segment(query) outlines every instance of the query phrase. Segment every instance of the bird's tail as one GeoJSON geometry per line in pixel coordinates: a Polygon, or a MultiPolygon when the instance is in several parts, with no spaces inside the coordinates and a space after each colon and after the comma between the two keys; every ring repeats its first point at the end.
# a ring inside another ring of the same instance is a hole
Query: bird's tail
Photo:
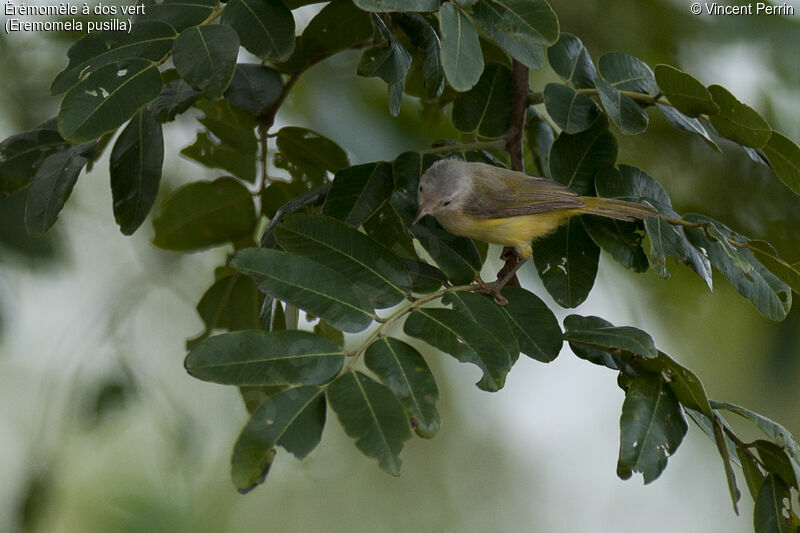
{"type": "Polygon", "coordinates": [[[619,200],[594,197],[580,197],[580,200],[584,202],[585,206],[579,209],[581,213],[601,216],[618,220],[631,222],[644,219],[651,216],[656,216],[660,213],[653,208],[643,204],[619,200]]]}

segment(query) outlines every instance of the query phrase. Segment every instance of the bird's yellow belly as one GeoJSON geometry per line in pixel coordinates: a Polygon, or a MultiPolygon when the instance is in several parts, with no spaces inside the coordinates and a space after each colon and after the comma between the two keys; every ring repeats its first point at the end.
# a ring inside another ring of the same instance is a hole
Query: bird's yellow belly
{"type": "Polygon", "coordinates": [[[529,243],[552,232],[572,214],[568,209],[549,212],[532,215],[517,216],[505,218],[487,219],[468,216],[461,213],[440,213],[436,215],[437,221],[448,231],[454,234],[492,243],[515,247],[523,258],[530,257],[530,248],[529,243]]]}

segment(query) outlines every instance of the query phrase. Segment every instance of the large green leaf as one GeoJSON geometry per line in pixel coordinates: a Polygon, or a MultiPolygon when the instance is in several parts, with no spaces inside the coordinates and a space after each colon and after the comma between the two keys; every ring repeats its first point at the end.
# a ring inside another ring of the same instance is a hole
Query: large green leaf
{"type": "Polygon", "coordinates": [[[554,142],[550,151],[549,169],[553,179],[562,183],[581,195],[591,195],[594,191],[594,176],[599,170],[613,165],[616,160],[618,151],[616,139],[608,130],[608,124],[604,116],[599,116],[589,128],[577,134],[569,134],[562,132],[554,142]]]}
{"type": "Polygon", "coordinates": [[[556,318],[543,301],[534,294],[522,288],[506,286],[502,290],[502,294],[507,300],[507,304],[500,309],[511,327],[519,345],[519,350],[526,355],[541,362],[550,362],[558,356],[562,345],[562,333],[556,318]]]}
{"type": "Polygon", "coordinates": [[[436,406],[439,395],[437,386],[431,372],[422,356],[415,348],[404,342],[390,337],[381,337],[370,345],[366,351],[364,360],[367,368],[377,375],[381,380],[395,395],[411,416],[411,425],[419,436],[427,438],[434,437],[440,426],[440,416],[436,406]]]}
{"type": "Polygon", "coordinates": [[[200,97],[201,93],[190,86],[182,79],[176,79],[164,85],[158,97],[150,103],[149,108],[155,113],[158,120],[162,123],[172,121],[179,114],[183,113],[193,105],[200,97]]]}
{"type": "MultiPolygon", "coordinates": [[[[585,216],[583,220],[585,229],[595,243],[608,253],[624,267],[639,273],[647,271],[649,267],[648,259],[642,247],[643,234],[639,231],[640,226],[638,223],[626,222],[595,216],[585,216]]],[[[609,170],[616,170],[610,167],[609,170]]]]}
{"type": "Polygon", "coordinates": [[[238,252],[231,261],[232,266],[245,273],[255,276],[261,289],[271,296],[295,305],[313,315],[324,319],[337,328],[347,332],[358,332],[368,327],[376,317],[367,297],[346,278],[339,273],[321,264],[301,256],[270,249],[260,249],[252,248],[238,252]]]}
{"type": "Polygon", "coordinates": [[[221,22],[234,28],[243,47],[255,55],[263,59],[280,61],[288,58],[294,49],[295,33],[295,25],[292,13],[280,0],[231,0],[225,7],[222,14],[221,22]]]}
{"type": "Polygon", "coordinates": [[[455,90],[460,92],[468,90],[477,83],[484,68],[484,63],[477,31],[468,18],[453,2],[443,4],[439,12],[442,41],[442,64],[446,77],[450,84],[455,90]]]}
{"type": "Polygon", "coordinates": [[[477,384],[479,388],[492,392],[501,389],[504,384],[506,375],[510,369],[514,359],[495,335],[487,329],[478,325],[466,315],[457,311],[446,309],[423,309],[415,310],[407,319],[404,326],[404,332],[412,337],[419,338],[434,347],[451,355],[462,362],[473,363],[483,371],[483,376],[477,384]]]}
{"type": "Polygon", "coordinates": [[[30,183],[38,168],[47,157],[57,151],[63,150],[67,146],[67,142],[61,137],[54,124],[43,124],[29,131],[8,137],[0,143],[0,195],[7,196],[26,186],[30,183]]]}
{"type": "Polygon", "coordinates": [[[500,306],[496,305],[491,297],[467,292],[454,292],[447,295],[441,299],[444,304],[452,305],[453,309],[463,314],[471,319],[477,327],[485,328],[492,333],[511,356],[512,365],[517,360],[520,352],[520,347],[510,323],[507,319],[505,314],[500,310],[500,306]]]}
{"type": "Polygon", "coordinates": [[[677,129],[698,135],[715,151],[720,152],[720,148],[712,138],[706,128],[700,120],[688,117],[673,107],[657,102],[656,106],[668,123],[677,129]]]}
{"type": "Polygon", "coordinates": [[[789,138],[779,132],[773,131],[764,149],[774,172],[783,182],[784,184],[797,194],[800,194],[800,147],[789,138]]]}
{"type": "Polygon", "coordinates": [[[416,12],[426,12],[437,11],[439,7],[439,0],[354,0],[355,5],[366,11],[377,12],[407,11],[416,12]]]}
{"type": "Polygon", "coordinates": [[[459,130],[465,132],[476,132],[480,135],[486,137],[502,137],[511,126],[512,95],[512,81],[510,69],[504,65],[493,63],[488,66],[481,75],[477,84],[468,91],[457,95],[453,103],[452,120],[454,126],[459,130]]]}
{"type": "Polygon", "coordinates": [[[280,245],[284,250],[307,257],[325,265],[338,272],[350,280],[353,285],[364,292],[376,307],[380,308],[392,306],[402,301],[410,289],[409,273],[400,259],[382,245],[358,231],[335,219],[325,216],[296,214],[284,221],[276,231],[276,237],[280,245]]]}
{"type": "Polygon", "coordinates": [[[399,475],[401,462],[399,455],[405,441],[410,438],[409,422],[399,401],[389,388],[377,382],[360,372],[354,371],[343,374],[328,387],[327,396],[331,406],[348,435],[356,440],[356,445],[365,455],[376,459],[383,470],[394,475],[399,475]]]}
{"type": "Polygon", "coordinates": [[[797,488],[798,484],[797,466],[788,455],[786,449],[782,446],[770,441],[759,439],[753,442],[754,448],[757,452],[766,471],[777,475],[790,487],[797,488]]]}
{"type": "Polygon", "coordinates": [[[206,338],[216,329],[226,329],[231,331],[253,329],[258,329],[260,325],[259,315],[264,298],[263,294],[259,292],[253,279],[227,267],[220,267],[215,274],[217,279],[204,294],[198,303],[196,308],[205,325],[205,331],[196,338],[187,342],[187,348],[191,348],[206,338]]]}
{"type": "Polygon", "coordinates": [[[304,386],[289,389],[278,393],[266,399],[254,413],[241,432],[234,446],[231,462],[232,479],[239,492],[246,493],[262,482],[273,459],[275,446],[279,445],[300,459],[304,458],[319,444],[326,419],[326,410],[324,390],[313,386],[304,386]]]}
{"type": "Polygon", "coordinates": [[[110,173],[113,207],[115,218],[123,234],[131,236],[142,223],[155,202],[161,177],[164,154],[164,146],[162,128],[152,111],[147,108],[138,112],[116,140],[110,159],[110,173]]]}
{"type": "Polygon", "coordinates": [[[478,23],[500,47],[517,60],[531,69],[540,69],[544,63],[544,54],[541,46],[551,44],[558,37],[558,20],[549,5],[542,0],[527,1],[498,2],[491,0],[481,0],[473,6],[473,16],[478,23]]]}
{"type": "Polygon", "coordinates": [[[719,113],[710,117],[710,122],[721,136],[748,147],[757,148],[765,148],[771,136],[771,129],[769,125],[755,110],[740,102],[724,87],[717,85],[710,85],[708,89],[715,103],[719,108],[719,113]]]}
{"type": "Polygon", "coordinates": [[[783,426],[762,415],[740,406],[725,402],[711,401],[711,406],[715,409],[724,409],[737,414],[755,423],[762,431],[773,439],[776,444],[783,446],[793,461],[800,464],[800,448],[791,433],[783,426]]]}
{"type": "Polygon", "coordinates": [[[153,219],[155,234],[153,244],[164,249],[181,251],[202,249],[251,237],[256,226],[256,215],[252,195],[240,182],[231,178],[221,178],[211,182],[194,182],[177,189],[164,199],[160,215],[153,219]]]}
{"type": "Polygon", "coordinates": [[[179,32],[187,28],[201,23],[207,19],[218,5],[218,0],[165,0],[160,3],[150,0],[146,5],[144,15],[137,17],[137,21],[142,20],[160,20],[166,22],[175,28],[179,32]]]}
{"type": "Polygon", "coordinates": [[[710,403],[702,383],[695,374],[672,359],[666,354],[660,351],[657,358],[636,359],[633,363],[639,370],[661,374],[667,381],[671,389],[683,407],[696,410],[710,418],[714,416],[710,403]]]}
{"type": "Polygon", "coordinates": [[[185,360],[185,367],[192,376],[203,381],[232,385],[273,386],[278,385],[320,385],[328,382],[336,376],[343,366],[345,355],[339,347],[330,341],[308,332],[296,330],[286,330],[267,333],[260,331],[241,331],[221,334],[205,340],[190,351],[185,360]]]}
{"type": "Polygon", "coordinates": [[[55,222],[62,208],[70,195],[80,173],[91,157],[90,154],[95,144],[81,145],[54,153],[45,158],[36,171],[29,189],[25,212],[25,225],[28,232],[33,235],[39,235],[45,233],[55,222]]]}
{"type": "Polygon", "coordinates": [[[142,59],[132,59],[112,63],[97,69],[67,92],[62,101],[58,119],[58,128],[63,137],[72,142],[88,141],[114,130],[134,115],[136,111],[158,96],[161,89],[161,77],[157,68],[152,62],[142,59]]]}
{"type": "Polygon", "coordinates": [[[365,233],[373,239],[383,244],[399,257],[406,259],[417,259],[417,253],[412,241],[411,237],[405,229],[402,219],[395,209],[391,202],[385,202],[378,210],[363,223],[363,229],[365,233]]]}
{"type": "Polygon", "coordinates": [[[279,98],[283,89],[283,84],[279,73],[271,68],[258,64],[237,63],[234,75],[225,93],[225,98],[232,104],[254,116],[258,116],[267,111],[279,98]]]}
{"type": "Polygon", "coordinates": [[[183,31],[176,40],[173,49],[173,60],[178,73],[192,86],[202,91],[209,100],[214,100],[222,96],[232,79],[236,65],[239,47],[239,39],[235,30],[225,25],[209,25],[205,26],[194,26],[183,31]]]}
{"type": "Polygon", "coordinates": [[[764,241],[749,241],[748,246],[750,249],[766,267],[788,285],[789,285],[796,294],[800,295],[800,263],[790,264],[779,257],[772,245],[764,241]]]}
{"type": "Polygon", "coordinates": [[[561,32],[558,41],[547,49],[547,54],[550,65],[555,72],[564,80],[570,82],[573,87],[577,89],[594,87],[597,74],[595,67],[587,50],[579,38],[569,33],[561,32]]]}
{"type": "Polygon", "coordinates": [[[698,117],[702,115],[714,115],[719,112],[719,106],[713,102],[711,94],[705,86],[692,76],[669,65],[660,64],[655,67],[655,76],[659,89],[669,100],[670,104],[681,113],[689,117],[698,117]]]}
{"type": "Polygon", "coordinates": [[[630,91],[656,95],[658,89],[653,72],[647,64],[635,57],[620,52],[609,52],[600,57],[598,61],[598,69],[602,78],[616,89],[622,91],[630,91]]]}
{"type": "Polygon", "coordinates": [[[597,79],[596,84],[602,104],[607,114],[624,135],[634,135],[642,133],[646,130],[649,122],[649,118],[647,114],[636,101],[621,92],[611,84],[602,79],[597,79]]]}
{"type": "Polygon", "coordinates": [[[329,174],[334,174],[349,165],[348,157],[344,150],[333,141],[311,130],[299,127],[288,126],[280,129],[277,134],[276,141],[278,151],[275,155],[274,163],[276,167],[288,170],[294,179],[301,182],[308,187],[316,187],[326,182],[329,174]]]}
{"type": "Polygon", "coordinates": [[[440,289],[447,280],[447,278],[443,272],[437,268],[425,262],[411,259],[403,259],[410,274],[412,291],[420,293],[431,293],[440,289]]]}
{"type": "Polygon", "coordinates": [[[426,18],[418,13],[400,13],[393,15],[392,21],[397,23],[403,31],[408,36],[413,47],[415,47],[421,59],[412,61],[411,70],[412,74],[409,75],[409,85],[411,85],[411,80],[417,62],[422,72],[422,83],[424,90],[424,96],[431,99],[438,98],[441,94],[445,84],[441,61],[441,44],[438,35],[426,18]]]}
{"type": "Polygon", "coordinates": [[[406,81],[412,61],[412,56],[403,45],[393,34],[379,16],[372,15],[373,22],[382,37],[387,41],[383,44],[367,49],[362,55],[357,71],[358,75],[368,77],[378,76],[388,84],[389,113],[393,116],[398,116],[406,81]]]}
{"type": "Polygon", "coordinates": [[[56,76],[50,87],[51,94],[56,95],[65,92],[98,68],[120,60],[136,58],[146,59],[156,62],[168,54],[177,35],[175,29],[166,23],[158,21],[144,21],[132,25],[129,33],[114,34],[106,35],[95,33],[88,34],[75,43],[68,52],[69,62],[68,66],[56,76]]]}
{"type": "Polygon", "coordinates": [[[632,380],[623,403],[620,421],[621,434],[620,441],[620,452],[617,469],[620,478],[627,479],[635,472],[642,472],[645,484],[657,479],[666,466],[668,458],[677,450],[688,428],[679,403],[665,381],[658,374],[641,374],[632,380]]]}
{"type": "Polygon", "coordinates": [[[798,531],[786,514],[791,508],[791,494],[789,488],[776,474],[770,473],[763,481],[755,498],[754,519],[755,533],[792,533],[798,531]]]}
{"type": "Polygon", "coordinates": [[[351,227],[357,227],[378,209],[389,196],[392,191],[394,183],[391,167],[388,163],[378,162],[354,166],[342,169],[336,175],[323,207],[323,213],[343,221],[351,227]]]}
{"type": "Polygon", "coordinates": [[[322,204],[330,187],[329,183],[309,191],[303,193],[294,197],[277,210],[270,222],[263,232],[260,242],[261,248],[277,248],[277,243],[275,236],[275,231],[280,224],[289,216],[294,213],[309,209],[315,208],[322,204]]]}
{"type": "Polygon", "coordinates": [[[549,115],[558,126],[567,133],[572,134],[581,132],[590,127],[599,114],[599,109],[596,103],[587,95],[580,93],[568,86],[556,83],[550,83],[545,87],[544,96],[545,104],[549,115]]]}
{"type": "Polygon", "coordinates": [[[302,36],[297,40],[294,52],[286,62],[274,66],[281,72],[298,72],[307,68],[311,65],[339,52],[369,41],[373,34],[373,26],[371,22],[370,14],[356,7],[351,0],[333,0],[322,9],[308,24],[304,30],[302,36]]]}
{"type": "Polygon", "coordinates": [[[554,233],[536,242],[533,251],[533,257],[539,276],[548,292],[559,305],[568,308],[576,307],[584,301],[593,287],[598,267],[600,250],[585,230],[580,217],[572,217],[554,233]]]}
{"type": "Polygon", "coordinates": [[[587,345],[606,350],[620,350],[648,358],[654,358],[658,356],[658,352],[650,335],[640,329],[629,326],[615,326],[598,323],[597,317],[583,317],[576,315],[571,315],[564,319],[567,330],[564,334],[564,339],[571,343],[587,345]]]}
{"type": "Polygon", "coordinates": [[[752,303],[760,313],[773,320],[783,320],[791,307],[791,288],[763,266],[749,249],[728,243],[728,239],[742,244],[748,240],[737,234],[721,223],[703,215],[689,214],[684,217],[687,221],[704,224],[713,237],[710,241],[705,233],[697,229],[687,228],[686,232],[689,239],[695,246],[705,249],[710,262],[727,278],[738,292],[752,303]]]}

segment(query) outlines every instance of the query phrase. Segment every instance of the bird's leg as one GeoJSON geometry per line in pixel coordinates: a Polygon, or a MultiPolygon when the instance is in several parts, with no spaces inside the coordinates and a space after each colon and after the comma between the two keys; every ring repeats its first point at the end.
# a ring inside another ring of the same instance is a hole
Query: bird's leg
{"type": "Polygon", "coordinates": [[[501,289],[514,279],[516,273],[526,261],[527,259],[521,259],[519,255],[514,248],[506,247],[500,258],[506,261],[506,265],[500,270],[498,281],[488,284],[479,278],[477,282],[480,288],[477,292],[485,294],[491,294],[495,302],[499,305],[504,306],[508,304],[507,299],[500,294],[501,289]],[[512,267],[504,275],[503,274],[508,267],[512,267]]]}

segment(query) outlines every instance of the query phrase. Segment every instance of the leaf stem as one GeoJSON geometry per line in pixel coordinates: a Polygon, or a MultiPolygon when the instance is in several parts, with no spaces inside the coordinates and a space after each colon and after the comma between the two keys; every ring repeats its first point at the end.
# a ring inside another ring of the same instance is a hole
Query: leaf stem
{"type": "Polygon", "coordinates": [[[470,284],[457,286],[447,287],[435,292],[418,298],[406,306],[396,311],[391,315],[385,319],[377,320],[382,324],[374,330],[352,355],[343,373],[349,372],[353,367],[361,356],[373,342],[384,335],[386,330],[401,318],[425,304],[442,297],[447,294],[460,291],[472,291],[480,288],[478,284],[470,284]]]}

